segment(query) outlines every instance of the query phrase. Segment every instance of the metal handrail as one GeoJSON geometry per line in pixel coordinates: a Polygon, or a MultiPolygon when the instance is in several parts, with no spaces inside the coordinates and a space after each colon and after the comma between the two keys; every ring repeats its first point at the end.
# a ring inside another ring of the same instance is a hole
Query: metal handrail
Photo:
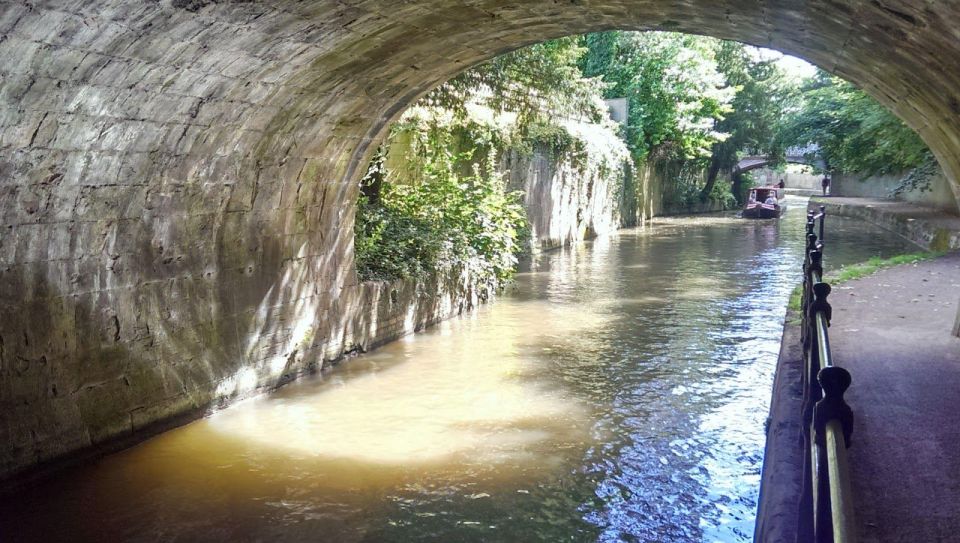
{"type": "Polygon", "coordinates": [[[837,419],[831,419],[826,426],[826,456],[830,486],[831,517],[833,534],[833,541],[843,543],[853,543],[857,541],[856,530],[854,521],[853,498],[849,473],[849,466],[847,454],[847,446],[841,422],[837,419]]]}
{"type": "Polygon", "coordinates": [[[850,375],[846,370],[833,364],[828,331],[832,310],[827,300],[831,286],[823,281],[822,263],[825,210],[822,206],[819,213],[808,212],[806,236],[807,240],[802,301],[803,319],[802,339],[804,344],[804,425],[806,446],[804,498],[802,502],[801,541],[844,543],[856,543],[856,534],[847,453],[852,427],[852,412],[843,399],[843,394],[850,384],[850,375]]]}

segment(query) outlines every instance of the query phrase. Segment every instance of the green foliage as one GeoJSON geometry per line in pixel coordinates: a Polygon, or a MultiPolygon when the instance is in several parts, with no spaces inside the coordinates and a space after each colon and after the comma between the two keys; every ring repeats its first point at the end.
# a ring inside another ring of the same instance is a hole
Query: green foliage
{"type": "Polygon", "coordinates": [[[736,208],[738,204],[738,200],[733,193],[731,184],[727,183],[722,183],[720,184],[715,184],[711,187],[711,191],[707,194],[707,198],[712,201],[716,202],[720,205],[722,209],[731,209],[736,208]]]}
{"type": "Polygon", "coordinates": [[[575,138],[563,127],[552,123],[544,122],[533,122],[526,125],[522,137],[523,142],[529,144],[530,149],[537,146],[544,146],[554,154],[554,156],[559,156],[578,147],[582,148],[584,144],[575,138]]]}
{"type": "MultiPolygon", "coordinates": [[[[525,215],[517,192],[505,192],[503,180],[495,175],[483,175],[481,166],[476,164],[471,175],[463,176],[455,170],[466,159],[444,149],[425,162],[423,182],[411,184],[384,183],[377,204],[362,198],[357,213],[355,245],[358,272],[363,280],[421,277],[446,269],[468,269],[478,281],[498,283],[509,278],[514,268],[525,230],[525,215]]],[[[486,171],[493,171],[489,163],[486,171]]]]}
{"type": "Polygon", "coordinates": [[[795,86],[770,58],[764,58],[758,50],[739,43],[672,33],[637,33],[606,32],[584,36],[582,41],[590,51],[580,62],[585,75],[599,75],[608,86],[604,93],[609,97],[625,96],[631,101],[626,137],[636,160],[681,163],[672,187],[665,195],[669,205],[684,207],[711,200],[730,208],[736,203],[728,183],[717,185],[716,180],[722,171],[730,178],[741,153],[779,154],[778,121],[793,99],[795,86]],[[690,174],[706,168],[707,177],[690,174]]]}
{"type": "Polygon", "coordinates": [[[895,266],[915,263],[943,256],[942,252],[925,252],[896,255],[892,257],[884,258],[877,256],[872,257],[865,262],[846,266],[841,266],[838,270],[829,272],[824,277],[824,281],[834,284],[838,284],[871,275],[883,269],[895,266]]]}
{"type": "Polygon", "coordinates": [[[891,196],[896,196],[904,192],[917,191],[921,192],[931,190],[931,184],[933,177],[941,171],[940,167],[932,153],[927,153],[925,157],[921,163],[911,170],[901,179],[899,183],[891,192],[891,196]]]}
{"type": "Polygon", "coordinates": [[[479,281],[503,282],[509,276],[529,237],[520,193],[506,193],[503,180],[497,173],[497,152],[507,148],[527,154],[539,148],[577,164],[586,162],[585,144],[556,121],[556,116],[575,117],[597,122],[607,115],[600,93],[601,83],[583,77],[577,63],[586,50],[574,38],[564,38],[517,50],[466,71],[428,94],[391,128],[388,142],[400,142],[402,156],[384,157],[382,151],[364,181],[356,224],[356,254],[358,271],[363,279],[388,279],[423,276],[438,270],[468,268],[479,281]]]}
{"type": "Polygon", "coordinates": [[[486,105],[500,111],[511,111],[517,113],[523,121],[529,118],[547,118],[555,114],[587,114],[592,120],[599,120],[605,113],[602,102],[598,102],[600,87],[598,82],[583,77],[577,62],[586,51],[574,36],[554,40],[519,49],[500,56],[466,71],[442,85],[423,99],[425,105],[444,107],[465,115],[465,104],[480,97],[486,105]]]}
{"type": "Polygon", "coordinates": [[[786,145],[818,144],[829,168],[839,172],[849,172],[869,176],[915,168],[931,161],[932,155],[920,137],[875,100],[850,84],[824,72],[820,73],[804,83],[800,106],[785,120],[782,137],[786,145]]]}
{"type": "Polygon", "coordinates": [[[714,145],[712,155],[721,169],[728,170],[737,165],[739,153],[754,155],[776,155],[782,152],[777,138],[779,123],[784,111],[790,107],[795,99],[795,85],[776,64],[774,59],[757,54],[755,49],[736,42],[721,42],[717,55],[718,68],[729,84],[736,88],[736,93],[731,103],[731,111],[716,125],[719,131],[729,134],[728,138],[714,145]]]}
{"type": "Polygon", "coordinates": [[[567,161],[581,172],[585,173],[589,157],[587,156],[586,143],[573,135],[565,127],[546,121],[532,121],[521,127],[511,140],[511,148],[516,151],[529,156],[539,149],[547,152],[557,161],[567,161]]]}
{"type": "Polygon", "coordinates": [[[664,180],[663,195],[663,203],[666,208],[672,210],[692,209],[698,204],[708,200],[714,202],[721,209],[729,209],[736,206],[736,200],[732,195],[730,184],[718,184],[713,186],[706,199],[701,198],[705,175],[702,164],[696,161],[686,160],[687,161],[660,161],[656,163],[657,175],[664,180]]]}
{"type": "MultiPolygon", "coordinates": [[[[418,107],[410,111],[391,127],[387,142],[405,141],[407,146],[400,161],[392,161],[393,171],[384,171],[383,175],[388,176],[391,183],[418,183],[427,181],[434,170],[442,165],[464,176],[471,176],[474,165],[483,166],[483,175],[488,175],[491,163],[485,159],[495,149],[506,145],[513,135],[502,127],[467,116],[463,117],[452,117],[450,110],[437,107],[418,107]]],[[[370,176],[375,164],[371,164],[370,176]]]]}
{"type": "Polygon", "coordinates": [[[717,69],[715,55],[719,41],[711,38],[682,34],[659,32],[614,32],[586,35],[581,41],[589,50],[579,64],[587,77],[599,77],[606,84],[605,97],[627,97],[630,105],[625,139],[638,163],[650,158],[668,160],[701,158],[707,155],[712,144],[724,137],[715,130],[715,122],[728,111],[734,92],[717,69]]]}
{"type": "MultiPolygon", "coordinates": [[[[721,171],[726,172],[735,185],[730,192],[742,192],[742,185],[736,183],[733,171],[742,154],[779,156],[783,154],[777,137],[779,122],[784,110],[788,108],[795,94],[795,87],[770,56],[765,58],[761,51],[736,42],[725,41],[720,43],[717,53],[717,66],[729,84],[737,90],[731,104],[731,111],[717,123],[717,129],[729,136],[713,144],[706,183],[700,195],[702,201],[708,199],[715,190],[717,177],[721,171]]],[[[736,200],[742,201],[742,194],[736,194],[736,200]]]]}

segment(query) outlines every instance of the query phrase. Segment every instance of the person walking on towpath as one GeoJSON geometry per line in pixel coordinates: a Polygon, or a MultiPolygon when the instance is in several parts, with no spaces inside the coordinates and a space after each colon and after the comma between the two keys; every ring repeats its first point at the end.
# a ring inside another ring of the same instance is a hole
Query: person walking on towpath
{"type": "Polygon", "coordinates": [[[825,174],[821,182],[823,196],[827,196],[828,190],[830,186],[831,180],[828,174],[825,174]]]}

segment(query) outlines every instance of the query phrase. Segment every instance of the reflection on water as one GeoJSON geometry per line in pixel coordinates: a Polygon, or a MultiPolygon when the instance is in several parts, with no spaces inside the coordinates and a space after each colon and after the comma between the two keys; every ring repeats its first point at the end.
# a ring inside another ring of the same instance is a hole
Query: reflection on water
{"type": "MultiPolygon", "coordinates": [[[[750,541],[758,485],[767,402],[787,297],[797,280],[802,241],[802,201],[780,221],[745,221],[729,215],[658,220],[654,226],[541,256],[498,303],[353,360],[322,376],[295,383],[272,395],[251,400],[23,492],[0,505],[0,538],[4,541],[584,541],[750,541]]],[[[865,225],[832,218],[828,266],[913,249],[909,244],[865,225]]]]}

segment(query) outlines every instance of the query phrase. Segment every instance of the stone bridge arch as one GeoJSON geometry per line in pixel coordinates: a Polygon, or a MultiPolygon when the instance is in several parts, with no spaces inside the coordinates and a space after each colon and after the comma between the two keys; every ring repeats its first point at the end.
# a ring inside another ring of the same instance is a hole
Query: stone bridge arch
{"type": "MultiPolygon", "coordinates": [[[[819,149],[813,146],[795,147],[786,149],[783,156],[783,161],[788,163],[808,165],[816,167],[822,170],[826,168],[826,163],[818,154],[819,149]]],[[[734,168],[734,174],[741,174],[778,162],[778,157],[767,155],[749,155],[741,158],[734,168]]]]}
{"type": "Polygon", "coordinates": [[[610,29],[673,30],[733,39],[799,56],[859,85],[906,121],[930,145],[960,196],[960,43],[953,32],[960,24],[960,9],[950,3],[918,3],[901,0],[806,1],[696,0],[532,0],[510,3],[493,0],[278,0],[226,1],[204,0],[30,2],[9,0],[0,4],[0,332],[1,474],[5,474],[273,384],[353,347],[369,323],[355,309],[378,292],[358,284],[353,269],[352,230],[357,178],[389,123],[412,101],[461,70],[512,49],[566,35],[610,29]]]}

